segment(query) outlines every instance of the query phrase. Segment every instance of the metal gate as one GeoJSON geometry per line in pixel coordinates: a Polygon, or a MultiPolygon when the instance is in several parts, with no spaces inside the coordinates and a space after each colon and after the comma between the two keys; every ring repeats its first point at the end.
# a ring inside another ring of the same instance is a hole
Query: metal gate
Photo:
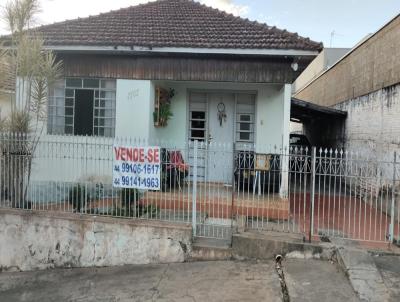
{"type": "Polygon", "coordinates": [[[193,170],[192,181],[193,191],[192,198],[193,210],[192,212],[194,217],[192,220],[194,235],[198,237],[207,237],[225,239],[231,240],[232,230],[236,223],[233,214],[234,196],[233,183],[234,185],[233,172],[233,161],[234,155],[233,144],[228,144],[204,143],[195,141],[193,144],[193,170]],[[197,166],[199,162],[205,163],[205,177],[199,177],[197,166]]]}

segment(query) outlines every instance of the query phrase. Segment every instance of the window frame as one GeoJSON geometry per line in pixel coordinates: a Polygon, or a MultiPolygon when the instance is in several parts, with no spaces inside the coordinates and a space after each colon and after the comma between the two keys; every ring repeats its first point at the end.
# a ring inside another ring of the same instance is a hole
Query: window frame
{"type": "Polygon", "coordinates": [[[254,142],[254,133],[255,135],[254,126],[254,114],[248,113],[237,113],[236,130],[236,142],[243,142],[250,143],[254,142]],[[249,139],[242,139],[241,136],[242,133],[249,133],[249,139]],[[250,117],[250,121],[245,121],[241,120],[241,116],[246,116],[250,117]],[[241,128],[242,125],[249,125],[249,129],[248,130],[244,129],[241,128]]]}
{"type": "Polygon", "coordinates": [[[49,89],[48,115],[47,128],[47,133],[51,135],[74,135],[76,99],[76,90],[92,90],[94,95],[93,104],[93,117],[92,134],[89,136],[110,137],[115,137],[116,111],[116,79],[104,78],[82,78],[66,77],[49,89]]]}
{"type": "Polygon", "coordinates": [[[236,93],[235,120],[235,131],[234,138],[236,143],[243,144],[252,144],[255,142],[256,128],[256,109],[257,95],[254,93],[242,93],[244,94],[236,93]],[[243,133],[249,133],[249,139],[243,139],[239,136],[243,133]],[[242,130],[241,127],[242,124],[246,124],[250,125],[248,130],[242,130]],[[238,97],[241,95],[245,95],[251,98],[247,100],[242,100],[238,97]],[[242,120],[241,116],[248,116],[250,120],[242,120]]]}
{"type": "Polygon", "coordinates": [[[189,113],[189,140],[193,141],[197,140],[198,141],[203,141],[205,142],[207,138],[207,111],[205,110],[199,110],[195,109],[197,110],[190,110],[189,113]],[[202,138],[197,136],[193,136],[193,131],[203,131],[204,133],[204,137],[202,138]],[[204,113],[204,118],[193,118],[193,113],[196,112],[204,113]],[[193,122],[201,122],[205,123],[203,128],[193,127],[193,122]]]}

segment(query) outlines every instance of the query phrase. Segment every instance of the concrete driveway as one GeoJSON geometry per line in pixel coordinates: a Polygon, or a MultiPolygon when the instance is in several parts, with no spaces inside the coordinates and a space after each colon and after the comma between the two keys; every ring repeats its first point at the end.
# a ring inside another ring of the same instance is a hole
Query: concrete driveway
{"type": "MultiPolygon", "coordinates": [[[[282,301],[282,293],[280,281],[276,272],[274,262],[254,262],[221,261],[217,262],[202,262],[162,265],[129,266],[109,268],[61,269],[34,272],[0,273],[0,301],[41,301],[187,301],[207,302],[218,301],[282,301]]],[[[336,269],[334,265],[327,262],[291,260],[284,264],[287,268],[286,276],[288,280],[289,294],[293,296],[292,301],[356,301],[355,296],[345,276],[336,269]],[[314,268],[315,274],[310,270],[310,266],[314,268]]]]}
{"type": "Polygon", "coordinates": [[[377,255],[373,257],[374,262],[380,273],[382,277],[384,284],[387,289],[389,296],[388,301],[393,302],[400,301],[400,286],[399,288],[400,281],[400,255],[383,255],[377,256],[377,255]]]}

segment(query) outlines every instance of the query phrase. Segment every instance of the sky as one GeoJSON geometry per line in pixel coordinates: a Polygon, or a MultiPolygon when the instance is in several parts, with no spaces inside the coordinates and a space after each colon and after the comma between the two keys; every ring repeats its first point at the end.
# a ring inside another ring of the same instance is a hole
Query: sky
{"type": "MultiPolygon", "coordinates": [[[[316,41],[324,43],[325,47],[352,47],[364,37],[377,30],[400,12],[400,0],[197,0],[207,5],[215,7],[233,14],[293,32],[316,41]]],[[[36,25],[45,24],[83,17],[142,3],[148,2],[150,0],[41,0],[42,11],[36,18],[36,25]]],[[[0,34],[7,33],[4,24],[0,24],[0,34]]],[[[4,7],[8,0],[0,0],[0,6],[4,7]]]]}

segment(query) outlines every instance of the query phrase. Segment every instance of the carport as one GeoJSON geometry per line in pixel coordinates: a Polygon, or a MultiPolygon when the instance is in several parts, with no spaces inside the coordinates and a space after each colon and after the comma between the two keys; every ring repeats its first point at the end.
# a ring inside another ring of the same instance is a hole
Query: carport
{"type": "Polygon", "coordinates": [[[328,107],[318,105],[313,103],[298,99],[292,97],[291,102],[291,122],[303,123],[303,129],[304,133],[308,138],[313,146],[324,147],[336,147],[334,148],[342,147],[344,143],[344,133],[345,121],[347,116],[347,112],[328,107]]]}

